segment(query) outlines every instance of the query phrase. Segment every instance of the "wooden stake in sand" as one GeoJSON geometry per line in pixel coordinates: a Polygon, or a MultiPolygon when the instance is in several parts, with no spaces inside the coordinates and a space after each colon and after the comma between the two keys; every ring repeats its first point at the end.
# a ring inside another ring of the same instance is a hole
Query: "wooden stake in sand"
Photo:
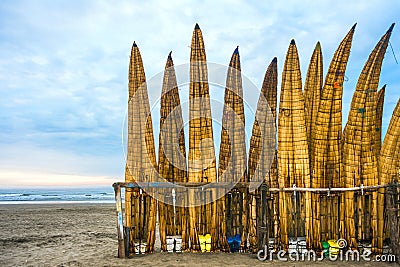
{"type": "MultiPolygon", "coordinates": [[[[146,80],[141,55],[136,43],[133,43],[131,54],[129,69],[129,88],[128,111],[128,141],[127,156],[125,178],[125,182],[144,181],[151,181],[157,169],[154,142],[152,123],[147,91],[146,80]]],[[[157,211],[156,200],[136,190],[127,189],[125,196],[126,225],[129,229],[130,237],[130,253],[135,253],[135,242],[147,242],[146,251],[151,252],[154,248],[155,235],[156,213],[157,211]]]]}
{"type": "MultiPolygon", "coordinates": [[[[276,127],[275,123],[276,119],[277,61],[275,57],[268,67],[266,71],[257,106],[256,115],[253,125],[249,151],[248,168],[248,176],[250,181],[257,182],[267,182],[276,186],[277,182],[276,177],[276,169],[273,164],[274,156],[276,164],[276,154],[272,152],[272,158],[270,151],[276,151],[276,143],[275,134],[271,134],[271,131],[275,132],[276,127]]],[[[248,199],[249,215],[249,219],[248,230],[249,234],[250,250],[255,253],[259,250],[258,246],[257,231],[259,228],[257,224],[260,215],[256,200],[260,198],[260,191],[253,188],[253,191],[249,193],[248,199]]],[[[277,219],[278,207],[278,201],[274,201],[274,211],[275,219],[277,219]]],[[[275,225],[276,233],[279,233],[277,222],[275,225]]]]}
{"type": "MultiPolygon", "coordinates": [[[[187,182],[187,176],[184,127],[178,89],[173,61],[170,53],[165,67],[162,91],[160,109],[159,157],[158,168],[160,176],[168,181],[172,183],[179,182],[187,182]]],[[[174,191],[170,190],[164,190],[164,200],[159,199],[159,220],[161,247],[163,251],[167,251],[167,236],[181,235],[182,239],[182,250],[188,249],[188,238],[186,234],[187,227],[186,218],[186,208],[174,206],[176,202],[182,203],[182,200],[179,201],[172,199],[181,197],[174,195],[174,191]]]]}
{"type": "MultiPolygon", "coordinates": [[[[208,78],[206,57],[202,33],[198,24],[196,24],[193,33],[191,45],[190,68],[189,124],[189,141],[188,182],[213,182],[217,181],[216,164],[212,126],[211,108],[210,104],[208,78]]],[[[195,199],[195,195],[191,193],[189,198],[190,204],[189,210],[190,224],[190,235],[191,249],[195,251],[200,251],[198,234],[211,234],[212,241],[211,248],[212,250],[216,249],[218,238],[216,229],[218,224],[217,208],[215,198],[215,190],[213,196],[197,196],[202,198],[203,203],[212,202],[198,207],[194,207],[195,199]]]]}
{"type": "MultiPolygon", "coordinates": [[[[376,97],[382,63],[394,24],[393,24],[372,51],[360,75],[352,101],[347,124],[344,133],[343,162],[344,171],[343,175],[346,187],[350,187],[364,185],[374,185],[378,184],[378,165],[375,151],[373,151],[373,145],[375,141],[376,105],[376,97]]],[[[357,248],[357,238],[361,240],[366,238],[365,233],[364,203],[365,199],[363,195],[359,196],[357,203],[358,231],[356,236],[356,223],[354,219],[355,213],[354,209],[355,205],[354,192],[345,192],[345,198],[346,210],[345,214],[346,228],[346,238],[350,248],[357,248]]],[[[376,201],[377,197],[376,192],[373,195],[371,221],[372,234],[373,240],[376,236],[376,201]]]]}
{"type": "MultiPolygon", "coordinates": [[[[393,177],[400,172],[400,157],[400,100],[398,100],[397,104],[394,110],[382,147],[380,154],[379,161],[379,184],[382,185],[388,184],[394,182],[393,177]]],[[[378,192],[378,196],[377,233],[377,240],[376,245],[374,241],[373,250],[374,248],[376,253],[382,253],[383,246],[383,242],[386,236],[384,232],[385,218],[385,214],[384,210],[385,204],[385,188],[381,188],[378,192]]]]}
{"type": "MultiPolygon", "coordinates": [[[[287,53],[283,73],[279,110],[278,129],[278,155],[279,185],[281,188],[294,186],[305,187],[310,187],[309,155],[308,150],[306,125],[305,116],[304,97],[303,95],[299,60],[296,45],[294,40],[292,40],[287,53]]],[[[298,219],[300,211],[295,203],[297,202],[303,205],[305,213],[305,233],[308,246],[312,240],[311,232],[312,224],[311,197],[311,192],[305,192],[303,199],[298,198],[299,194],[294,194],[294,203],[291,203],[291,198],[286,193],[280,192],[280,197],[279,201],[280,207],[281,231],[281,241],[284,249],[288,250],[289,240],[288,223],[289,213],[293,213],[298,219]]],[[[300,226],[297,219],[293,219],[293,234],[297,237],[297,232],[300,226]]]]}
{"type": "MultiPolygon", "coordinates": [[[[237,47],[233,53],[227,74],[224,101],[224,107],[222,121],[222,125],[218,172],[219,182],[246,182],[247,171],[246,166],[247,161],[246,156],[245,129],[245,123],[243,99],[243,93],[239,52],[237,47]]],[[[238,234],[242,235],[242,243],[245,247],[247,243],[247,193],[245,188],[229,199],[224,196],[218,200],[219,229],[219,242],[221,250],[225,251],[229,251],[229,247],[227,241],[227,235],[232,236],[238,234]],[[227,232],[226,209],[226,204],[231,206],[232,222],[229,228],[230,232],[227,232]],[[243,231],[236,231],[241,228],[243,231]],[[225,203],[226,201],[230,201],[230,203],[225,203]]]]}
{"type": "MultiPolygon", "coordinates": [[[[345,77],[345,73],[351,47],[353,35],[355,30],[356,23],[350,30],[344,38],[337,49],[331,61],[320,98],[318,111],[314,119],[314,124],[311,128],[312,134],[311,142],[314,144],[311,147],[312,187],[316,188],[323,187],[329,188],[340,187],[344,187],[340,179],[341,151],[342,115],[342,106],[343,84],[345,77]]],[[[337,209],[337,202],[339,197],[321,197],[321,193],[314,193],[313,198],[313,248],[318,250],[322,249],[320,240],[337,239],[339,213],[337,209]],[[325,223],[321,226],[322,214],[325,223]],[[329,215],[328,213],[328,206],[331,207],[329,215]],[[322,201],[322,211],[320,207],[322,201]]]]}

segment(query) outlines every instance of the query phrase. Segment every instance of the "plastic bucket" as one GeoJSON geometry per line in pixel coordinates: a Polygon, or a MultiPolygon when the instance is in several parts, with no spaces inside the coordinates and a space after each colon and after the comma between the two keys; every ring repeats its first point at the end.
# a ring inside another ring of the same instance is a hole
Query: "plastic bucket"
{"type": "Polygon", "coordinates": [[[199,235],[199,237],[200,247],[202,252],[210,252],[211,250],[211,235],[209,234],[205,234],[207,235],[199,235]]]}
{"type": "Polygon", "coordinates": [[[179,235],[175,236],[167,236],[167,240],[166,238],[167,244],[167,251],[171,253],[174,252],[181,252],[182,250],[182,237],[179,235]]]}
{"type": "Polygon", "coordinates": [[[238,252],[240,247],[241,241],[241,235],[239,234],[233,236],[227,237],[227,241],[229,245],[230,248],[230,252],[238,252]]]}

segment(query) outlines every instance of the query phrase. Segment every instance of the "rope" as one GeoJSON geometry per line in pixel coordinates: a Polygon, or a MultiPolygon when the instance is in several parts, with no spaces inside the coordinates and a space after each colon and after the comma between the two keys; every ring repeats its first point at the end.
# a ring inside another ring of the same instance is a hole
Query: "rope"
{"type": "Polygon", "coordinates": [[[392,46],[390,40],[389,42],[391,49],[393,55],[395,60],[396,64],[398,64],[397,58],[396,57],[392,46]]]}

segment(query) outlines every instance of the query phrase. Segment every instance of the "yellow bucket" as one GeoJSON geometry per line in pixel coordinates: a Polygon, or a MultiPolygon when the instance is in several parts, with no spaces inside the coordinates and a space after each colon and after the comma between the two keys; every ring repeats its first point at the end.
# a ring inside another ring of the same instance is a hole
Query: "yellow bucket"
{"type": "Polygon", "coordinates": [[[336,240],[329,240],[327,241],[330,246],[329,250],[331,255],[338,255],[339,251],[339,246],[336,240]]]}
{"type": "Polygon", "coordinates": [[[211,250],[211,235],[209,234],[205,234],[207,235],[199,235],[199,237],[200,247],[202,252],[210,252],[211,250]]]}

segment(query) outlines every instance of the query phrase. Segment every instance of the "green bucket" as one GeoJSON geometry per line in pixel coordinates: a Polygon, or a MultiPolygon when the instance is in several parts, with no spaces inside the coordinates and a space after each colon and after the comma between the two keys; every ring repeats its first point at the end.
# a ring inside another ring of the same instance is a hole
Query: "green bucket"
{"type": "Polygon", "coordinates": [[[328,242],[324,241],[322,242],[321,242],[323,249],[324,258],[325,257],[329,257],[329,250],[330,246],[328,242]]]}

